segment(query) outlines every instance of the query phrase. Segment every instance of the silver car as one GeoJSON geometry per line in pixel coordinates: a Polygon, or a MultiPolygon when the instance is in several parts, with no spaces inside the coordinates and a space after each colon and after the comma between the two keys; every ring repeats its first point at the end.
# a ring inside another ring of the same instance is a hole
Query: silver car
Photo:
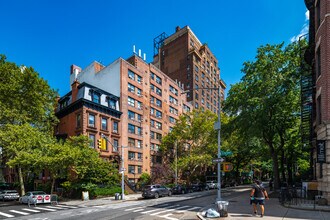
{"type": "Polygon", "coordinates": [[[44,193],[46,192],[40,191],[32,191],[28,192],[19,199],[20,203],[27,203],[28,205],[33,204],[35,205],[39,203],[51,203],[51,195],[44,193]]]}
{"type": "Polygon", "coordinates": [[[4,201],[7,200],[17,200],[19,199],[19,195],[17,191],[15,190],[2,190],[4,191],[0,191],[0,200],[4,201]]]}
{"type": "Polygon", "coordinates": [[[143,188],[142,195],[143,198],[156,198],[156,199],[162,196],[170,196],[172,195],[172,191],[166,187],[158,184],[154,184],[156,185],[148,185],[143,188]]]}

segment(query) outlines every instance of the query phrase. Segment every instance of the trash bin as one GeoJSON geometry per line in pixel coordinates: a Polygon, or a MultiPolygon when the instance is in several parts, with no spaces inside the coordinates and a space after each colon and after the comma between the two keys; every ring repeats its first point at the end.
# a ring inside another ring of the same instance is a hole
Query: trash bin
{"type": "Polygon", "coordinates": [[[119,200],[120,194],[119,193],[115,193],[115,200],[119,200]]]}
{"type": "Polygon", "coordinates": [[[229,203],[228,201],[217,201],[216,205],[217,204],[218,211],[220,215],[220,217],[228,217],[228,212],[227,210],[229,203]]]}

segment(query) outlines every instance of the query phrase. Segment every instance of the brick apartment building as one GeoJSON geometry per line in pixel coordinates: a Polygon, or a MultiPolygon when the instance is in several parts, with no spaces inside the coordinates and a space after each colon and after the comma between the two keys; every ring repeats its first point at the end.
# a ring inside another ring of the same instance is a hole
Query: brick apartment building
{"type": "Polygon", "coordinates": [[[182,28],[176,26],[175,33],[167,37],[166,33],[163,33],[154,39],[154,65],[171,78],[181,83],[184,90],[190,90],[187,94],[187,100],[192,102],[194,108],[208,109],[216,113],[217,113],[219,106],[219,94],[218,90],[200,89],[203,88],[221,88],[221,100],[224,100],[224,91],[227,85],[220,79],[220,70],[218,61],[214,54],[211,51],[207,44],[202,44],[190,28],[188,25],[182,28]]]}
{"type": "Polygon", "coordinates": [[[312,157],[313,177],[318,183],[318,191],[330,202],[330,0],[305,0],[305,4],[310,12],[309,37],[309,47],[305,54],[305,59],[311,67],[310,74],[313,88],[312,93],[311,121],[312,135],[311,141],[312,157]]]}
{"type": "Polygon", "coordinates": [[[168,133],[174,125],[180,114],[189,111],[193,108],[186,100],[186,94],[181,94],[183,90],[176,81],[171,79],[152,64],[147,64],[141,57],[134,55],[126,60],[120,58],[107,66],[94,62],[84,69],[74,65],[71,66],[70,82],[73,90],[59,100],[59,107],[56,113],[61,122],[57,128],[57,136],[64,137],[81,134],[88,135],[93,141],[90,147],[95,148],[97,140],[101,138],[101,134],[107,137],[114,145],[108,144],[105,150],[101,150],[101,156],[105,158],[113,158],[117,155],[121,155],[123,149],[125,174],[131,182],[135,183],[143,172],[151,173],[153,167],[163,161],[158,151],[162,137],[168,133]]]}

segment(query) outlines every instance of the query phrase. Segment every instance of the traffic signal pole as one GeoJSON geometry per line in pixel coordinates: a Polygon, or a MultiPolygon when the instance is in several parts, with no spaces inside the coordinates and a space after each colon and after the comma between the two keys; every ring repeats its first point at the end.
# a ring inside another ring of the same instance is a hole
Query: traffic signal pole
{"type": "MultiPolygon", "coordinates": [[[[124,164],[124,146],[121,146],[121,159],[122,161],[120,171],[122,175],[121,185],[122,195],[121,199],[124,200],[125,198],[124,187],[125,189],[124,182],[124,173],[125,169],[124,164]]],[[[106,137],[102,134],[101,133],[101,138],[105,139],[108,142],[114,147],[118,147],[117,146],[113,146],[115,145],[106,137]]]]}

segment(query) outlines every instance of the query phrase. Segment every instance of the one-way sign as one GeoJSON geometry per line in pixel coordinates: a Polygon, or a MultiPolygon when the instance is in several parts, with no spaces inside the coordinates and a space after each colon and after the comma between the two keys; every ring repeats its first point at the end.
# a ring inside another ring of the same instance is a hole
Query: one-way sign
{"type": "Polygon", "coordinates": [[[211,162],[216,163],[220,163],[224,161],[224,158],[216,158],[211,160],[213,161],[211,162]]]}

